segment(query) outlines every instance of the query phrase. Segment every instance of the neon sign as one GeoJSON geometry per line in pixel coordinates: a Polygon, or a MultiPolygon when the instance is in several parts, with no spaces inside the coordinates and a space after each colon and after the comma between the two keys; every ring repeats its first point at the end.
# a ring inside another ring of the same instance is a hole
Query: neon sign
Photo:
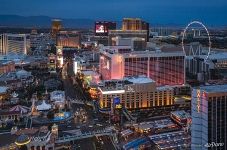
{"type": "Polygon", "coordinates": [[[126,92],[135,92],[135,90],[130,86],[127,85],[125,86],[126,90],[125,88],[126,92]]]}
{"type": "Polygon", "coordinates": [[[200,101],[201,95],[200,94],[200,90],[198,90],[197,93],[197,112],[200,113],[200,101]]]}

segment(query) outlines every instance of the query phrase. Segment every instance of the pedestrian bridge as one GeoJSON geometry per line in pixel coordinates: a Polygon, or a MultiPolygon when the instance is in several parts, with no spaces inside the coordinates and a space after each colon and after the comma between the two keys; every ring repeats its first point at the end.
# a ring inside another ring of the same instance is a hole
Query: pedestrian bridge
{"type": "Polygon", "coordinates": [[[113,134],[113,130],[109,129],[102,129],[104,130],[100,130],[89,132],[83,133],[79,135],[73,135],[63,136],[56,139],[55,143],[61,143],[68,142],[81,139],[88,138],[95,136],[101,136],[108,135],[113,136],[114,132],[113,134]]]}

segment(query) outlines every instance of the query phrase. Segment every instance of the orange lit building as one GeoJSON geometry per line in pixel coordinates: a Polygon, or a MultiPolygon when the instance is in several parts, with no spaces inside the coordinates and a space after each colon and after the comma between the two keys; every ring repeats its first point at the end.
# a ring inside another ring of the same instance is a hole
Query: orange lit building
{"type": "Polygon", "coordinates": [[[99,95],[100,101],[99,101],[101,109],[102,108],[111,107],[111,100],[115,97],[119,97],[121,105],[126,107],[127,108],[143,108],[156,106],[160,106],[173,105],[174,101],[174,92],[173,88],[169,86],[157,87],[156,86],[156,82],[151,79],[144,76],[132,76],[134,77],[129,77],[125,78],[122,80],[110,80],[104,81],[103,86],[102,84],[99,88],[99,95]]]}
{"type": "Polygon", "coordinates": [[[62,21],[58,19],[53,19],[52,21],[51,34],[52,38],[56,38],[56,36],[58,33],[62,28],[62,21]]]}
{"type": "Polygon", "coordinates": [[[145,30],[149,29],[149,24],[139,18],[123,18],[122,29],[123,30],[145,30]]]}
{"type": "Polygon", "coordinates": [[[57,46],[67,47],[78,48],[80,47],[81,43],[81,37],[79,32],[75,31],[60,31],[57,36],[57,46]]]}
{"type": "Polygon", "coordinates": [[[139,18],[123,18],[122,26],[122,30],[125,31],[129,31],[127,30],[133,31],[146,30],[147,36],[147,42],[149,39],[149,23],[148,23],[144,21],[139,18]]]}
{"type": "Polygon", "coordinates": [[[6,61],[8,62],[0,62],[0,74],[6,73],[10,72],[15,71],[15,63],[11,61],[6,61]]]}

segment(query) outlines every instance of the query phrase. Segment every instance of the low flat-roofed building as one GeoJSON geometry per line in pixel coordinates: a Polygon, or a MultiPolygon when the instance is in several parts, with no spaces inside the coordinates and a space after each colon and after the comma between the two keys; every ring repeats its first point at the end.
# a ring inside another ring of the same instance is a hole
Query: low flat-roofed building
{"type": "Polygon", "coordinates": [[[107,80],[102,83],[99,88],[100,94],[99,93],[100,102],[99,100],[100,106],[101,108],[110,107],[111,107],[111,102],[114,97],[119,97],[121,105],[126,107],[127,108],[143,108],[148,107],[159,106],[172,105],[174,101],[174,97],[173,96],[174,93],[173,88],[169,87],[171,86],[156,87],[156,85],[155,81],[147,77],[143,76],[134,76],[130,77],[127,77],[122,80],[107,80]]]}
{"type": "Polygon", "coordinates": [[[15,71],[15,63],[12,61],[0,61],[0,74],[2,74],[10,72],[15,71]]]}
{"type": "Polygon", "coordinates": [[[0,86],[0,107],[9,96],[9,91],[8,93],[9,89],[9,88],[5,86],[0,86]]]}
{"type": "Polygon", "coordinates": [[[175,121],[180,125],[182,126],[186,126],[187,124],[188,123],[189,123],[191,119],[191,115],[183,110],[179,110],[181,111],[175,111],[171,112],[171,118],[175,121]]]}
{"type": "Polygon", "coordinates": [[[146,133],[150,132],[151,134],[155,134],[177,130],[179,129],[179,126],[173,122],[170,118],[166,118],[166,119],[151,121],[138,123],[139,124],[133,124],[133,126],[135,129],[135,131],[142,133],[146,133]]]}
{"type": "Polygon", "coordinates": [[[182,131],[178,131],[174,132],[170,132],[156,135],[149,136],[151,140],[155,145],[155,146],[154,150],[171,150],[180,149],[189,150],[191,148],[190,143],[191,143],[191,139],[190,135],[186,132],[182,131]]]}

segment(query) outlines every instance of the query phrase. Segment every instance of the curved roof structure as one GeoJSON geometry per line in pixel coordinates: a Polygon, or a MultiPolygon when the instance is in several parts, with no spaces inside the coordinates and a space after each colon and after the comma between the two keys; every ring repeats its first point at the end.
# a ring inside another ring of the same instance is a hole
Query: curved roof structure
{"type": "Polygon", "coordinates": [[[41,104],[36,107],[38,111],[42,111],[49,110],[51,109],[51,105],[46,103],[44,99],[42,102],[42,104],[41,104]]]}
{"type": "Polygon", "coordinates": [[[11,110],[8,111],[13,112],[14,112],[18,111],[24,114],[27,113],[28,113],[28,112],[30,108],[25,106],[19,105],[17,105],[15,106],[9,109],[11,110]]]}
{"type": "Polygon", "coordinates": [[[19,146],[25,145],[29,143],[30,143],[31,140],[29,136],[24,134],[21,135],[16,139],[15,144],[19,146]]]}

